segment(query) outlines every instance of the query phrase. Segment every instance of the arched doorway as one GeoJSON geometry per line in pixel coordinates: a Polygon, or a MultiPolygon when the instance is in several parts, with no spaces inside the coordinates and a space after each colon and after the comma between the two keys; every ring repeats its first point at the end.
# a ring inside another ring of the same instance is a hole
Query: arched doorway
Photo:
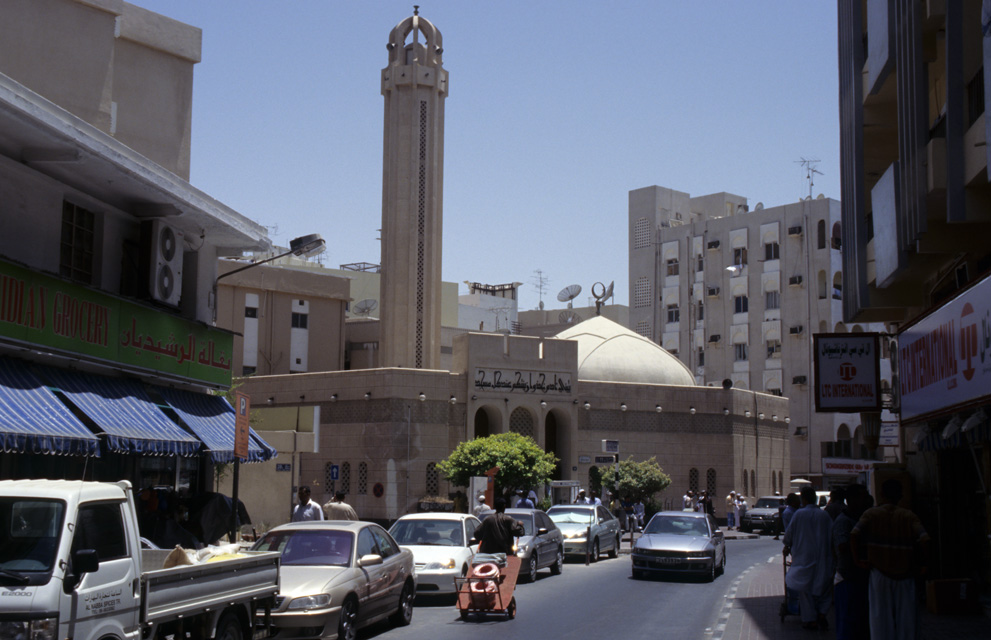
{"type": "Polygon", "coordinates": [[[497,408],[490,406],[482,406],[477,409],[473,420],[474,434],[474,438],[485,437],[501,432],[501,416],[497,408]]]}
{"type": "Polygon", "coordinates": [[[547,413],[544,424],[544,450],[558,458],[552,479],[557,480],[567,479],[565,473],[567,466],[567,458],[569,447],[569,437],[568,430],[569,422],[567,413],[556,410],[552,410],[547,413]]]}

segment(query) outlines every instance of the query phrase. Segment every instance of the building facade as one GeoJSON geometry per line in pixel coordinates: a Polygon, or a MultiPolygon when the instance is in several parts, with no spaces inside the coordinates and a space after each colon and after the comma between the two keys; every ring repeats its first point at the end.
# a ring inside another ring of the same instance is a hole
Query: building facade
{"type": "Polygon", "coordinates": [[[988,338],[991,253],[986,240],[989,228],[991,125],[986,115],[990,100],[985,88],[991,78],[991,2],[976,0],[934,3],[839,0],[838,5],[842,197],[843,281],[843,313],[848,322],[883,321],[898,326],[895,404],[899,412],[897,436],[903,449],[911,502],[936,540],[937,577],[972,577],[987,583],[991,577],[989,478],[991,474],[991,366],[991,342],[988,338]]]}
{"type": "MultiPolygon", "coordinates": [[[[766,208],[760,203],[751,212],[745,198],[725,193],[696,197],[667,188],[652,186],[629,192],[629,270],[630,292],[629,327],[677,355],[691,369],[697,384],[755,390],[788,398],[791,423],[791,470],[794,475],[809,479],[824,489],[832,483],[850,481],[838,465],[823,465],[831,459],[874,458],[865,445],[859,414],[816,413],[813,392],[812,336],[818,333],[884,331],[879,324],[843,324],[840,298],[842,291],[840,226],[840,202],[826,198],[809,198],[792,204],[766,208]]],[[[886,365],[882,377],[890,381],[890,367],[886,365]]]]}

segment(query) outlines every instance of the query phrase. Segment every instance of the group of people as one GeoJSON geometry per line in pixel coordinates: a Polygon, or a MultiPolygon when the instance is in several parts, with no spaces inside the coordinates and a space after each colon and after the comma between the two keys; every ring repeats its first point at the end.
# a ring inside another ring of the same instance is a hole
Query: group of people
{"type": "MultiPolygon", "coordinates": [[[[692,490],[688,490],[682,498],[683,506],[683,510],[704,513],[715,516],[715,508],[713,502],[713,498],[710,492],[706,490],[702,490],[696,493],[692,490]]],[[[735,514],[728,514],[727,527],[731,528],[729,519],[731,516],[735,519],[735,514]]],[[[731,492],[730,496],[736,496],[735,492],[731,492]]]]}
{"type": "Polygon", "coordinates": [[[825,509],[818,508],[816,493],[812,487],[804,487],[800,493],[800,505],[790,513],[784,531],[784,556],[791,556],[791,565],[785,580],[787,588],[797,594],[802,624],[806,629],[826,629],[826,614],[834,603],[838,638],[911,638],[917,628],[916,579],[925,574],[929,537],[915,513],[898,505],[902,495],[902,485],[896,478],[882,484],[880,506],[873,506],[874,500],[863,485],[856,484],[832,491],[825,509]]]}
{"type": "Polygon", "coordinates": [[[319,520],[358,520],[357,514],[353,507],[345,502],[345,494],[340,491],[335,492],[334,497],[322,507],[311,498],[311,488],[304,485],[298,488],[297,494],[298,502],[293,509],[291,517],[292,522],[319,520]]]}

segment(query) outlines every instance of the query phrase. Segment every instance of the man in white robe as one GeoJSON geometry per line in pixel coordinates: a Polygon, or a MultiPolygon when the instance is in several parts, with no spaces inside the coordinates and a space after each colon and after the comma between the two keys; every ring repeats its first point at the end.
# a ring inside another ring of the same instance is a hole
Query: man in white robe
{"type": "Polygon", "coordinates": [[[829,515],[818,507],[814,488],[806,485],[801,492],[802,506],[793,516],[784,536],[784,555],[792,555],[792,563],[785,580],[786,586],[798,593],[801,618],[805,629],[827,629],[828,625],[825,615],[831,606],[831,591],[834,573],[834,564],[831,541],[832,521],[829,515]]]}

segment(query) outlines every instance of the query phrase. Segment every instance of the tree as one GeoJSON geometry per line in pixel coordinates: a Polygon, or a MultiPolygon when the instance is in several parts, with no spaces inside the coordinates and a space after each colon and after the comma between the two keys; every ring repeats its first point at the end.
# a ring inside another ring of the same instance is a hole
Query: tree
{"type": "Polygon", "coordinates": [[[617,466],[607,468],[602,475],[602,483],[604,487],[609,488],[623,498],[628,498],[635,502],[639,500],[648,501],[657,493],[668,487],[671,483],[671,477],[665,474],[654,457],[644,461],[635,461],[629,458],[620,462],[617,466]]]}
{"type": "Polygon", "coordinates": [[[532,438],[512,432],[508,432],[461,442],[448,458],[438,463],[437,467],[451,483],[457,486],[468,486],[471,477],[482,476],[493,467],[500,467],[495,477],[496,493],[508,493],[518,489],[527,490],[548,482],[551,478],[558,460],[553,454],[543,451],[532,438]]]}

